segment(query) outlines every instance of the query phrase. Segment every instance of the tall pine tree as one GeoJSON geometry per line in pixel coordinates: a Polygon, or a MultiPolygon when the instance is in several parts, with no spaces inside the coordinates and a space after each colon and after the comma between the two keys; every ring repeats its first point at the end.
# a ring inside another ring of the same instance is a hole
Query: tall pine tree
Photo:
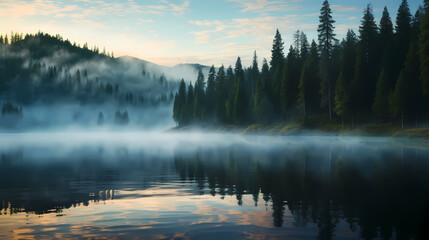
{"type": "Polygon", "coordinates": [[[226,106],[225,106],[228,96],[228,90],[226,81],[226,77],[225,72],[223,64],[218,70],[216,77],[216,85],[215,102],[216,106],[215,107],[215,121],[221,123],[225,122],[226,120],[226,106]]]}
{"type": "Polygon", "coordinates": [[[260,75],[258,64],[258,60],[257,55],[255,50],[254,53],[251,69],[250,67],[250,73],[249,84],[248,89],[249,103],[249,112],[253,112],[254,104],[254,100],[253,96],[255,95],[256,87],[257,82],[259,81],[260,75]]]}
{"type": "Polygon", "coordinates": [[[204,117],[206,111],[205,106],[205,88],[206,82],[205,84],[204,74],[203,74],[201,69],[199,69],[197,79],[195,83],[195,87],[194,91],[195,96],[194,103],[194,118],[197,120],[202,120],[204,117]]]}
{"type": "Polygon", "coordinates": [[[192,122],[194,118],[194,99],[195,97],[194,92],[194,88],[191,82],[190,83],[188,86],[186,101],[186,106],[183,115],[183,122],[186,124],[188,124],[192,122]]]}
{"type": "Polygon", "coordinates": [[[271,58],[270,65],[271,66],[270,71],[272,78],[269,96],[272,103],[276,111],[279,112],[281,111],[280,96],[280,91],[283,68],[285,60],[283,49],[284,50],[283,44],[282,37],[280,33],[277,28],[271,52],[272,54],[271,58]]]}
{"type": "Polygon", "coordinates": [[[382,47],[392,43],[393,39],[393,34],[394,36],[393,29],[393,24],[388,11],[387,7],[385,7],[383,11],[382,17],[380,21],[380,44],[382,47]]]}
{"type": "Polygon", "coordinates": [[[396,25],[395,29],[396,31],[395,35],[396,39],[397,62],[396,69],[398,69],[398,73],[402,68],[405,62],[408,51],[409,46],[411,39],[411,15],[409,7],[407,0],[402,0],[401,4],[398,10],[396,21],[396,25]]]}
{"type": "Polygon", "coordinates": [[[231,66],[230,65],[227,69],[226,74],[226,84],[228,91],[228,97],[226,103],[225,102],[226,108],[226,119],[230,121],[231,123],[233,120],[233,112],[234,104],[235,90],[235,86],[236,86],[234,82],[235,76],[234,72],[231,66]]]}
{"type": "Polygon", "coordinates": [[[206,97],[205,105],[206,111],[206,117],[209,121],[213,120],[215,108],[216,83],[215,78],[216,73],[213,64],[211,68],[210,68],[207,82],[206,97]]]}
{"type": "Polygon", "coordinates": [[[291,46],[288,53],[285,66],[283,69],[283,76],[281,86],[281,104],[284,117],[291,113],[295,110],[298,93],[298,88],[300,76],[300,72],[302,68],[300,66],[299,59],[299,55],[295,48],[291,46]]]}
{"type": "Polygon", "coordinates": [[[260,77],[258,80],[256,84],[256,88],[254,98],[254,108],[253,110],[257,118],[258,122],[259,122],[264,119],[265,119],[266,123],[268,119],[272,113],[272,106],[268,99],[267,88],[268,90],[270,86],[269,84],[270,76],[268,63],[267,62],[264,58],[260,77]]]}
{"type": "Polygon", "coordinates": [[[235,73],[235,92],[233,102],[233,119],[234,123],[239,124],[243,124],[243,123],[248,121],[248,98],[246,93],[246,89],[244,75],[244,71],[242,66],[241,59],[242,58],[238,57],[236,62],[234,71],[235,73]]]}
{"type": "Polygon", "coordinates": [[[425,95],[429,95],[429,0],[425,0],[425,13],[422,18],[421,23],[421,32],[419,37],[420,57],[421,76],[422,86],[423,91],[425,95]]]}
{"type": "Polygon", "coordinates": [[[367,114],[371,112],[371,108],[375,97],[376,85],[378,74],[379,57],[378,40],[378,28],[374,20],[374,16],[370,5],[368,5],[364,12],[364,16],[359,30],[360,34],[360,41],[356,61],[354,78],[352,84],[353,91],[352,96],[352,107],[354,112],[359,112],[362,114],[367,114]]]}
{"type": "Polygon", "coordinates": [[[409,52],[407,55],[407,59],[403,69],[400,74],[393,93],[390,100],[391,111],[394,117],[400,117],[402,122],[402,128],[404,128],[404,124],[405,118],[414,119],[417,121],[418,113],[421,108],[420,104],[421,102],[421,94],[420,71],[418,51],[419,51],[417,43],[414,42],[410,44],[409,52]]]}
{"type": "Polygon", "coordinates": [[[186,92],[186,85],[183,79],[180,82],[179,88],[179,92],[177,93],[176,94],[174,103],[173,116],[174,120],[178,123],[179,126],[183,125],[184,121],[184,117],[186,106],[186,101],[187,97],[186,92]]]}
{"type": "Polygon", "coordinates": [[[331,68],[332,60],[332,53],[334,46],[335,39],[334,28],[333,24],[335,23],[332,17],[332,11],[329,4],[328,0],[325,0],[322,5],[320,11],[318,31],[318,36],[321,59],[319,72],[322,80],[322,87],[321,91],[322,97],[322,103],[327,106],[330,119],[332,119],[332,108],[334,92],[333,90],[334,84],[334,80],[332,74],[331,68]]]}
{"type": "Polygon", "coordinates": [[[341,67],[340,74],[336,83],[335,92],[335,109],[336,114],[342,117],[342,122],[344,125],[344,117],[346,117],[353,114],[351,106],[351,92],[350,85],[353,79],[354,75],[354,68],[356,59],[357,43],[357,39],[355,34],[352,30],[348,30],[345,41],[342,43],[343,49],[341,59],[341,67]]]}
{"type": "Polygon", "coordinates": [[[383,13],[380,23],[380,45],[384,50],[381,60],[380,66],[381,70],[377,82],[376,89],[376,93],[374,101],[372,108],[380,122],[386,120],[389,113],[389,96],[395,85],[396,77],[394,73],[396,70],[394,69],[395,65],[395,54],[393,42],[394,33],[393,32],[393,25],[388,11],[385,6],[383,13]]]}
{"type": "Polygon", "coordinates": [[[317,113],[320,108],[319,88],[320,84],[320,79],[318,73],[319,62],[318,49],[317,44],[313,41],[311,45],[310,52],[302,69],[300,77],[298,98],[297,101],[298,109],[302,112],[304,116],[311,114],[317,113]]]}

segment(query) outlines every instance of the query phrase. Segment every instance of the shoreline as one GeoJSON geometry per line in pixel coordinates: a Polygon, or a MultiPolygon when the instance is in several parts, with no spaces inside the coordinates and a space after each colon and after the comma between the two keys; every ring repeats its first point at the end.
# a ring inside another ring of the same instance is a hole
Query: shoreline
{"type": "Polygon", "coordinates": [[[349,127],[342,128],[341,124],[334,123],[322,124],[315,126],[306,126],[306,124],[302,122],[281,121],[267,124],[234,125],[195,124],[170,128],[166,132],[202,131],[222,133],[253,134],[259,134],[285,136],[307,135],[312,136],[326,135],[337,136],[381,137],[404,138],[413,138],[429,140],[429,128],[413,128],[403,129],[394,127],[390,124],[365,124],[353,128],[349,127]]]}

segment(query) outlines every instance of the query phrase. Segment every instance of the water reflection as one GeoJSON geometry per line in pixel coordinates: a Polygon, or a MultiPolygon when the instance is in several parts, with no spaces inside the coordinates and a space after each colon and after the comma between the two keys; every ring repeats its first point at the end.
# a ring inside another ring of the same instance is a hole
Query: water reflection
{"type": "Polygon", "coordinates": [[[210,140],[203,141],[198,137],[168,136],[133,137],[116,141],[96,139],[86,140],[71,143],[54,139],[42,141],[22,141],[18,138],[0,146],[0,236],[13,237],[99,237],[112,234],[163,239],[180,239],[206,237],[266,239],[279,238],[310,238],[331,239],[335,237],[343,238],[386,239],[427,239],[429,215],[429,150],[424,143],[411,142],[397,142],[385,139],[364,139],[327,137],[315,138],[307,137],[283,138],[206,135],[210,140]]]}

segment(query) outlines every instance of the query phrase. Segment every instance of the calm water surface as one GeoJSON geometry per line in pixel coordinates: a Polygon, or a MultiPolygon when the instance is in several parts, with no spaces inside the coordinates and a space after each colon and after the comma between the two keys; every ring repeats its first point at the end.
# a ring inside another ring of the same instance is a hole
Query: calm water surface
{"type": "Polygon", "coordinates": [[[425,142],[377,138],[305,137],[276,137],[217,134],[115,133],[36,133],[32,134],[0,134],[0,239],[100,238],[119,239],[354,239],[428,239],[429,223],[429,144],[425,142]]]}

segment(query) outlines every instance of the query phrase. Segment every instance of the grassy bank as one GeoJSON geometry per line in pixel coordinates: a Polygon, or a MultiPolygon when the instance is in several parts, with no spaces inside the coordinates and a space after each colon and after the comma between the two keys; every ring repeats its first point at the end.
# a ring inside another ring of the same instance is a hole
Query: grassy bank
{"type": "Polygon", "coordinates": [[[343,136],[377,136],[411,138],[422,138],[429,139],[429,128],[417,128],[401,129],[401,127],[396,124],[388,123],[379,124],[375,123],[355,124],[343,124],[337,121],[331,121],[325,117],[319,117],[298,120],[282,121],[236,126],[238,125],[219,125],[207,124],[193,125],[173,128],[172,131],[200,130],[216,132],[234,132],[248,134],[252,134],[256,133],[260,134],[281,135],[288,135],[311,134],[309,135],[325,134],[343,136]]]}

